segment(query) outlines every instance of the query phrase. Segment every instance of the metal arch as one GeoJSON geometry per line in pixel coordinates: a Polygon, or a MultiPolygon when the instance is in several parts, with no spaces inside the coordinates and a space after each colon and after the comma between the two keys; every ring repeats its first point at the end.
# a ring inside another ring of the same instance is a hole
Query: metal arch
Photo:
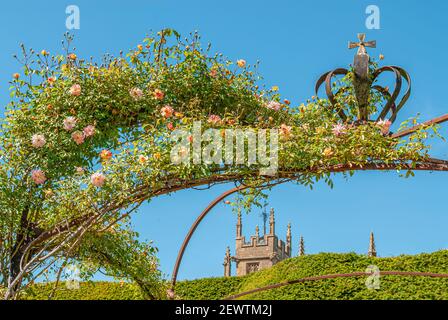
{"type": "Polygon", "coordinates": [[[180,265],[185,251],[193,234],[201,222],[210,211],[213,208],[226,197],[236,192],[249,188],[251,186],[244,185],[240,185],[229,190],[223,193],[212,201],[202,212],[194,222],[190,228],[188,233],[185,238],[178,253],[178,255],[173,269],[171,285],[171,290],[175,291],[174,290],[175,284],[176,286],[177,277],[180,265]]]}

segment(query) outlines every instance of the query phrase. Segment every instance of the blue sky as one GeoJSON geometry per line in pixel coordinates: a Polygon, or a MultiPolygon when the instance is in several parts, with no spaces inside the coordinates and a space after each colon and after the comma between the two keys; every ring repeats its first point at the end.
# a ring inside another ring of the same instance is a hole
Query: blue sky
{"type": "MultiPolygon", "coordinates": [[[[243,58],[250,63],[261,60],[260,70],[267,86],[278,85],[284,97],[299,105],[313,94],[314,83],[321,73],[337,67],[347,67],[356,52],[347,49],[347,42],[356,40],[357,32],[367,33],[367,40],[377,40],[378,48],[368,50],[371,56],[385,55],[384,64],[394,64],[407,68],[413,79],[413,94],[395,124],[421,112],[421,119],[426,120],[448,112],[446,74],[448,70],[446,34],[448,30],[448,2],[438,0],[414,1],[405,0],[385,1],[342,0],[338,1],[179,1],[75,1],[9,1],[0,3],[0,105],[2,109],[9,101],[8,80],[19,67],[12,57],[21,42],[37,50],[46,49],[53,53],[61,52],[61,40],[65,31],[66,7],[74,3],[81,9],[81,29],[74,31],[78,56],[98,58],[106,52],[114,54],[136,46],[148,31],[171,27],[184,34],[198,29],[204,42],[212,42],[214,50],[222,52],[231,59],[243,58]],[[380,8],[381,30],[368,30],[365,26],[365,9],[372,3],[380,8]]],[[[403,179],[394,172],[362,172],[347,180],[337,175],[333,191],[321,183],[312,191],[290,184],[275,187],[269,196],[270,206],[276,209],[277,233],[284,239],[288,222],[292,222],[293,250],[296,254],[299,235],[304,235],[307,253],[330,252],[354,252],[363,253],[367,252],[369,232],[374,231],[380,256],[429,252],[448,247],[448,215],[444,201],[447,194],[446,173],[417,173],[415,178],[403,179]]],[[[218,186],[206,191],[183,191],[171,196],[164,196],[144,205],[132,220],[143,239],[151,239],[160,250],[161,268],[165,273],[170,274],[180,244],[192,222],[209,201],[231,186],[218,186]]],[[[184,279],[223,275],[222,263],[226,246],[234,247],[235,217],[228,207],[219,204],[204,221],[194,236],[184,258],[179,277],[184,279]]],[[[248,237],[262,221],[256,210],[244,219],[244,232],[248,237]]],[[[432,155],[448,159],[448,147],[445,142],[435,141],[432,155]]],[[[447,125],[440,131],[448,137],[447,125]]]]}

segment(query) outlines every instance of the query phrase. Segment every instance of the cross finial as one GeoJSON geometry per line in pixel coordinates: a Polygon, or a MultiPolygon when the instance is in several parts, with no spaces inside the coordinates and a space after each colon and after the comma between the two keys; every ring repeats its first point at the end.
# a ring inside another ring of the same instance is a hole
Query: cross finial
{"type": "Polygon", "coordinates": [[[349,42],[348,47],[350,49],[352,49],[358,47],[358,51],[357,54],[366,54],[366,47],[376,48],[376,41],[374,40],[365,42],[365,34],[363,33],[359,33],[357,36],[359,40],[359,42],[349,42]]]}

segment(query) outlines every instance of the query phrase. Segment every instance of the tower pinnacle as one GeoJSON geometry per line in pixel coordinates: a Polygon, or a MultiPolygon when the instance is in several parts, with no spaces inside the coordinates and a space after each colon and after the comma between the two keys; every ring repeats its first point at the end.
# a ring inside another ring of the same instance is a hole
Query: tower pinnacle
{"type": "Polygon", "coordinates": [[[304,240],[303,236],[300,237],[299,250],[299,256],[303,256],[305,255],[305,251],[304,240]]]}
{"type": "Polygon", "coordinates": [[[372,233],[371,231],[370,236],[370,240],[369,244],[368,257],[376,257],[377,255],[375,243],[373,231],[372,233]]]}
{"type": "Polygon", "coordinates": [[[238,238],[242,236],[242,223],[241,214],[241,210],[239,207],[238,212],[238,218],[236,228],[236,237],[238,238]]]}
{"type": "Polygon", "coordinates": [[[292,245],[291,236],[291,223],[288,223],[287,229],[286,242],[286,248],[289,253],[291,253],[291,243],[292,245]]]}
{"type": "Polygon", "coordinates": [[[226,277],[230,277],[231,275],[231,258],[230,249],[228,246],[226,250],[223,266],[224,266],[224,276],[226,277]]]}
{"type": "Polygon", "coordinates": [[[270,213],[270,235],[274,235],[275,233],[275,223],[274,210],[275,209],[271,208],[270,213]]]}

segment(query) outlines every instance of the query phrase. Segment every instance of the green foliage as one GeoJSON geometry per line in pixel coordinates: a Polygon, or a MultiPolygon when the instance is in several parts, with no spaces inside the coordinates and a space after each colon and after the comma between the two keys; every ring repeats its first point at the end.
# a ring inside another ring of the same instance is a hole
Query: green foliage
{"type": "MultiPolygon", "coordinates": [[[[81,282],[79,289],[67,289],[62,281],[58,286],[52,299],[57,300],[142,300],[145,296],[144,294],[137,285],[128,283],[106,282],[81,282]]],[[[47,300],[53,289],[53,283],[48,283],[44,284],[35,284],[21,295],[20,299],[27,300],[47,300]]]]}
{"type": "Polygon", "coordinates": [[[245,278],[241,277],[232,277],[228,278],[222,277],[217,278],[209,278],[178,282],[176,286],[176,295],[182,299],[197,300],[214,300],[222,298],[230,295],[236,293],[237,288],[244,282],[245,278]]]}
{"type": "Polygon", "coordinates": [[[89,278],[99,270],[108,275],[122,280],[129,279],[138,285],[146,299],[161,299],[165,297],[165,289],[160,280],[162,275],[158,268],[158,260],[156,257],[157,249],[150,244],[142,242],[137,240],[138,234],[130,229],[117,231],[115,227],[114,232],[100,233],[99,234],[91,233],[84,237],[83,241],[77,253],[77,258],[83,262],[78,265],[82,272],[81,276],[89,278]]]}

